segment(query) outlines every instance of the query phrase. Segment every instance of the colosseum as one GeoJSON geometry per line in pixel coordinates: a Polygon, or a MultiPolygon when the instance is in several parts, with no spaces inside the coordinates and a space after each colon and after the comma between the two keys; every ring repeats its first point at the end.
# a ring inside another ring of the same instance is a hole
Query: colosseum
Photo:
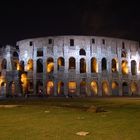
{"type": "Polygon", "coordinates": [[[138,41],[134,41],[116,38],[103,37],[91,36],[70,36],[55,36],[27,39],[16,42],[15,46],[8,45],[0,48],[0,96],[15,96],[36,95],[65,97],[72,96],[82,97],[93,96],[140,96],[140,46],[138,41]]]}

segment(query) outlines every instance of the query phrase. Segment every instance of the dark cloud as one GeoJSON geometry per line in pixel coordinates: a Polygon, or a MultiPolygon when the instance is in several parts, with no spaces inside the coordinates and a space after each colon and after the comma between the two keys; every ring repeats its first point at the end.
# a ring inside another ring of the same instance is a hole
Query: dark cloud
{"type": "Polygon", "coordinates": [[[98,0],[74,1],[58,1],[57,2],[53,1],[47,1],[47,3],[40,2],[34,1],[26,1],[23,2],[19,1],[11,1],[7,3],[2,3],[0,6],[0,40],[1,44],[13,43],[17,40],[34,37],[53,35],[78,34],[76,35],[97,35],[118,37],[131,39],[140,40],[140,28],[139,7],[138,2],[134,1],[123,0],[98,0]]]}
{"type": "Polygon", "coordinates": [[[105,1],[99,0],[92,8],[92,5],[86,9],[84,9],[83,20],[83,29],[86,34],[104,35],[109,36],[119,37],[124,38],[140,40],[140,35],[139,30],[140,32],[140,26],[139,28],[140,23],[138,7],[138,3],[135,1],[136,2],[122,1],[110,1],[112,0],[105,1]],[[93,8],[96,7],[95,9],[93,8]]]}

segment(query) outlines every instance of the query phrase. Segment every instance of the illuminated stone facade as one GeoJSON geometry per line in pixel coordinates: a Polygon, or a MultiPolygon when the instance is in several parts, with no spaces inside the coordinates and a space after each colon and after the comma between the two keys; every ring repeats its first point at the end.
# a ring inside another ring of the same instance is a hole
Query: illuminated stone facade
{"type": "Polygon", "coordinates": [[[28,39],[16,42],[16,47],[8,46],[0,48],[0,92],[1,96],[9,95],[12,96],[21,96],[27,94],[33,95],[56,96],[77,96],[81,97],[90,96],[136,96],[140,95],[140,49],[139,42],[121,39],[104,37],[88,36],[57,36],[53,37],[49,37],[28,39]]]}

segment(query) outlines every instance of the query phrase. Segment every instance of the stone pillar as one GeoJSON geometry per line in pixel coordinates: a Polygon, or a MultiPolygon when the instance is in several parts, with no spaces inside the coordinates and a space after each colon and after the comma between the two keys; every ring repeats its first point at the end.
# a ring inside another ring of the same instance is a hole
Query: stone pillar
{"type": "Polygon", "coordinates": [[[90,88],[91,90],[90,85],[90,81],[89,76],[86,81],[87,87],[86,86],[87,90],[87,96],[91,96],[91,92],[90,88]]]}
{"type": "Polygon", "coordinates": [[[54,96],[57,96],[57,81],[53,80],[54,86],[54,96]]]}
{"type": "Polygon", "coordinates": [[[65,80],[64,85],[64,95],[67,96],[68,94],[68,82],[69,81],[65,80]]]}
{"type": "Polygon", "coordinates": [[[102,83],[100,78],[98,81],[98,96],[102,96],[102,83]]]}
{"type": "Polygon", "coordinates": [[[37,83],[36,76],[36,59],[32,62],[34,63],[33,66],[34,66],[33,71],[33,92],[34,90],[33,94],[36,95],[37,94],[36,87],[36,83],[37,85],[36,81],[37,83]]]}
{"type": "Polygon", "coordinates": [[[124,82],[119,81],[119,96],[120,96],[124,95],[122,93],[122,83],[124,82]]]}
{"type": "Polygon", "coordinates": [[[75,57],[76,63],[76,74],[80,74],[80,58],[78,56],[77,60],[75,57]]]}

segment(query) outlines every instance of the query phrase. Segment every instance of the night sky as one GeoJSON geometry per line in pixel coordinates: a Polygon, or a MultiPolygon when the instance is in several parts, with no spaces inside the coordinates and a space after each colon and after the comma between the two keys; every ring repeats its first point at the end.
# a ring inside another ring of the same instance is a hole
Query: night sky
{"type": "Polygon", "coordinates": [[[140,40],[140,14],[139,5],[137,1],[133,0],[130,2],[127,0],[92,0],[78,1],[68,0],[70,1],[65,0],[65,2],[60,0],[56,1],[50,0],[45,2],[27,1],[22,2],[21,0],[17,1],[11,0],[11,2],[3,3],[1,1],[0,8],[0,45],[10,44],[14,44],[18,40],[35,37],[39,37],[51,35],[86,35],[105,36],[109,36],[130,39],[136,40],[140,40]]]}

